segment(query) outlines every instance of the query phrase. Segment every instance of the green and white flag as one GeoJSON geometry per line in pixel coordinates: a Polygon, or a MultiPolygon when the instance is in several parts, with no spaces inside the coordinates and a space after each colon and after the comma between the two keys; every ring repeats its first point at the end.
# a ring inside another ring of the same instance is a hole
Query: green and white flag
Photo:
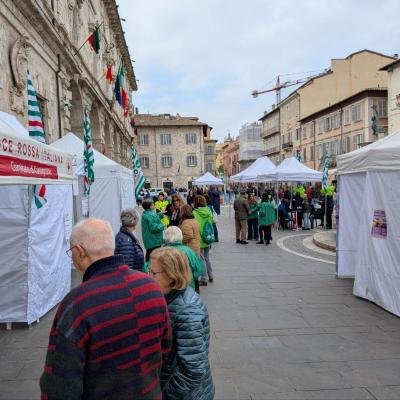
{"type": "MultiPolygon", "coordinates": [[[[38,141],[45,144],[45,137],[44,126],[37,96],[35,89],[32,82],[32,78],[28,69],[27,74],[28,105],[28,128],[29,136],[38,141]]],[[[34,201],[37,208],[41,208],[47,201],[45,197],[46,191],[46,185],[33,185],[32,189],[34,201]]]]}
{"type": "Polygon", "coordinates": [[[84,159],[85,165],[84,188],[84,193],[88,196],[90,192],[90,187],[94,180],[94,171],[93,167],[94,163],[94,154],[92,142],[90,123],[89,117],[86,109],[85,108],[84,117],[84,159]]]}
{"type": "Polygon", "coordinates": [[[323,166],[322,185],[322,190],[326,190],[328,185],[327,186],[328,178],[328,171],[329,157],[327,151],[325,151],[324,155],[323,166]]]}
{"type": "Polygon", "coordinates": [[[27,77],[28,101],[28,126],[29,136],[37,140],[42,143],[45,143],[45,135],[41,112],[40,110],[36,92],[32,82],[32,78],[29,71],[27,71],[28,76],[27,77]]]}
{"type": "Polygon", "coordinates": [[[133,170],[135,189],[135,195],[137,199],[140,195],[140,193],[143,188],[145,184],[145,177],[142,170],[141,166],[134,144],[132,144],[131,149],[131,154],[133,170]]]}

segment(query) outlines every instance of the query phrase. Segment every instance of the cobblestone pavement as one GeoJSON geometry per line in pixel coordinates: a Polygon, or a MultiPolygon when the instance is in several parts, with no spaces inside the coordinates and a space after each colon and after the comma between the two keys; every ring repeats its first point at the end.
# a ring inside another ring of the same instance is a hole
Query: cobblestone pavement
{"type": "MultiPolygon", "coordinates": [[[[352,281],[335,279],[335,259],[332,253],[315,250],[304,245],[313,232],[273,231],[273,243],[268,246],[255,244],[241,245],[235,243],[233,213],[229,218],[229,209],[225,207],[218,223],[221,241],[212,246],[211,257],[215,274],[215,282],[203,288],[201,294],[208,306],[211,321],[212,335],[210,356],[216,388],[216,400],[247,399],[261,400],[276,399],[298,400],[319,399],[400,399],[400,319],[368,302],[352,296],[352,281]]],[[[0,330],[0,399],[39,399],[38,379],[42,371],[48,338],[48,333],[54,313],[54,309],[31,329],[17,327],[11,331],[0,330]]],[[[73,273],[74,284],[80,279],[73,273]]]]}

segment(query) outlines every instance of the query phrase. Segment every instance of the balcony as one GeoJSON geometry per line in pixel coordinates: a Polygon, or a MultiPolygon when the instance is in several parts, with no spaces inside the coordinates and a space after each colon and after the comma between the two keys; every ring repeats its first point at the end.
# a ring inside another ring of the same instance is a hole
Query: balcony
{"type": "Polygon", "coordinates": [[[282,149],[291,148],[293,147],[293,143],[290,141],[288,142],[286,142],[282,144],[282,149]]]}
{"type": "Polygon", "coordinates": [[[263,138],[266,138],[276,134],[279,134],[280,128],[281,127],[277,126],[275,127],[269,128],[265,130],[262,132],[263,138]]]}
{"type": "Polygon", "coordinates": [[[268,156],[269,155],[277,153],[281,152],[280,151],[280,147],[278,146],[274,146],[276,147],[271,147],[265,150],[264,154],[268,156]]]}

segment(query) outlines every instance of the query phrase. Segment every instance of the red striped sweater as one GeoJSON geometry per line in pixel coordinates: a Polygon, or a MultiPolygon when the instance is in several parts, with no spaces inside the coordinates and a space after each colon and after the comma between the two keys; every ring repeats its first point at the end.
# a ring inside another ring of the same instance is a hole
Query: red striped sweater
{"type": "Polygon", "coordinates": [[[125,265],[121,256],[113,256],[97,261],[90,266],[83,277],[83,283],[69,293],[60,304],[51,329],[48,349],[44,372],[40,381],[43,399],[87,399],[150,400],[161,399],[159,376],[163,357],[169,352],[171,343],[170,323],[164,297],[159,286],[152,278],[125,265]]]}

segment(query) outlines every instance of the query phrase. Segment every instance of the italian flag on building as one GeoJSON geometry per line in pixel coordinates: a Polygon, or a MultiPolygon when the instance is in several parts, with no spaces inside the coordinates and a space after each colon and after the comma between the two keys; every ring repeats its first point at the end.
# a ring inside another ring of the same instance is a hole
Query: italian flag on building
{"type": "MultiPolygon", "coordinates": [[[[45,144],[45,136],[44,127],[41,114],[40,108],[35,89],[32,82],[32,78],[28,69],[27,74],[28,105],[28,128],[29,136],[38,141],[45,144]]],[[[33,185],[33,196],[35,204],[37,208],[41,208],[47,201],[45,197],[46,191],[46,185],[33,185]]]]}

